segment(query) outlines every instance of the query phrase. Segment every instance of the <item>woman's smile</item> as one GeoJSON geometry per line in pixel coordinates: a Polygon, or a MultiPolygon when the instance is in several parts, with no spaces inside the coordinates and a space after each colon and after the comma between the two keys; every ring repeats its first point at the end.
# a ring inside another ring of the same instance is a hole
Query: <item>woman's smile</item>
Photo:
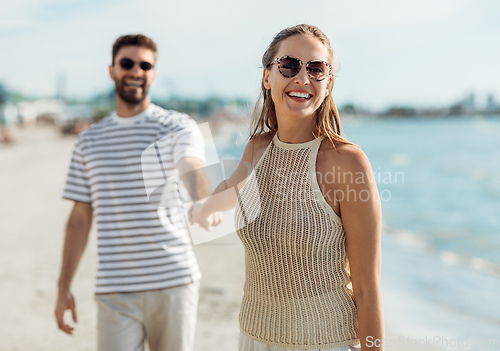
{"type": "MultiPolygon", "coordinates": [[[[328,88],[331,81],[330,76],[319,81],[311,78],[307,69],[306,64],[302,64],[300,70],[292,77],[288,77],[282,74],[277,64],[273,64],[269,69],[264,69],[264,84],[266,89],[270,90],[276,111],[277,119],[289,119],[296,120],[304,118],[313,118],[317,110],[320,106],[328,93],[328,88]]],[[[296,58],[304,62],[317,61],[328,61],[328,52],[326,48],[318,39],[308,35],[296,35],[283,40],[276,55],[277,58],[285,56],[296,58]]]]}
{"type": "Polygon", "coordinates": [[[303,102],[311,99],[313,95],[306,91],[302,90],[293,90],[286,92],[287,93],[285,94],[293,100],[299,102],[303,102]]]}

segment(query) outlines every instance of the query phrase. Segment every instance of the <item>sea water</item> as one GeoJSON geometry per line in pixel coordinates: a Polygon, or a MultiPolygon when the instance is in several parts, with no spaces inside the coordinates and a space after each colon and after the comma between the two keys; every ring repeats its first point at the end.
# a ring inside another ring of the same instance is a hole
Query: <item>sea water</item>
{"type": "MultiPolygon", "coordinates": [[[[454,117],[453,118],[355,119],[343,121],[343,135],[360,146],[369,158],[382,201],[383,215],[382,260],[382,289],[386,322],[389,330],[407,338],[399,340],[401,348],[422,339],[436,347],[446,349],[479,350],[500,348],[493,340],[486,348],[484,340],[493,339],[500,340],[500,117],[454,117]],[[482,347],[473,346],[482,343],[482,347]]],[[[241,157],[245,131],[225,133],[216,140],[221,159],[241,157]]]]}
{"type": "Polygon", "coordinates": [[[382,247],[383,251],[382,283],[386,298],[384,302],[388,323],[404,335],[414,338],[425,336],[438,340],[462,340],[463,350],[485,349],[473,346],[475,340],[500,339],[500,117],[464,117],[458,118],[418,118],[386,120],[373,119],[345,121],[345,134],[351,141],[360,145],[370,159],[382,197],[384,232],[382,247]],[[394,176],[404,174],[404,182],[394,176]]]}

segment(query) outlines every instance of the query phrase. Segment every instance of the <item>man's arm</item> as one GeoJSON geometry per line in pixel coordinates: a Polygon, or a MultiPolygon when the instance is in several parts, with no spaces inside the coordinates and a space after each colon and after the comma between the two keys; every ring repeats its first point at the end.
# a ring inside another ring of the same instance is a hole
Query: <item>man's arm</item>
{"type": "Polygon", "coordinates": [[[211,189],[210,184],[205,174],[204,170],[204,166],[203,162],[199,159],[194,157],[186,157],[179,160],[177,166],[180,176],[193,201],[198,201],[198,200],[206,198],[211,195],[211,189]]]}
{"type": "MultiPolygon", "coordinates": [[[[204,165],[202,161],[195,157],[186,157],[179,160],[177,167],[179,171],[180,177],[194,202],[207,198],[211,195],[211,190],[210,183],[204,171],[204,165]]],[[[208,222],[198,223],[207,230],[209,230],[211,225],[216,226],[222,221],[222,213],[216,212],[209,218],[208,222]]],[[[192,207],[190,210],[190,218],[191,216],[192,207]]]]}
{"type": "Polygon", "coordinates": [[[75,201],[73,208],[68,221],[66,230],[62,262],[60,276],[58,284],[58,295],[56,303],[55,315],[59,329],[71,335],[73,328],[64,323],[63,317],[66,310],[71,310],[74,323],[77,322],[76,312],[74,299],[70,291],[70,285],[87,243],[92,223],[92,209],[91,204],[82,202],[75,201]]]}

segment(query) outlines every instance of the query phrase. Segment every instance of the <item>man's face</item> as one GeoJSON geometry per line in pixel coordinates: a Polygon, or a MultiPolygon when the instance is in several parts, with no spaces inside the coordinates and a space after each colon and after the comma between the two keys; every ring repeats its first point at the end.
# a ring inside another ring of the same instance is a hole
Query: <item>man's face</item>
{"type": "Polygon", "coordinates": [[[154,66],[155,62],[154,53],[148,48],[136,46],[123,46],[118,52],[115,58],[114,65],[108,67],[110,76],[115,82],[115,89],[120,98],[126,102],[132,104],[137,104],[143,101],[146,97],[150,86],[154,81],[156,74],[154,68],[146,71],[141,68],[141,62],[148,62],[154,66]],[[120,63],[124,59],[128,59],[134,62],[133,68],[128,69],[123,68],[120,63]]]}

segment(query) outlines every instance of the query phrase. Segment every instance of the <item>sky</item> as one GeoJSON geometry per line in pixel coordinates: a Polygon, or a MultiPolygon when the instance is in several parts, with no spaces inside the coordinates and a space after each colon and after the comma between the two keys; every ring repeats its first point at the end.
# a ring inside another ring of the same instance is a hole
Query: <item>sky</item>
{"type": "Polygon", "coordinates": [[[383,108],[391,105],[444,106],[454,102],[475,91],[479,105],[489,93],[500,99],[500,0],[286,0],[216,0],[136,1],[94,0],[80,1],[58,0],[0,0],[0,79],[8,88],[32,95],[51,96],[56,94],[58,76],[65,75],[69,97],[84,98],[108,91],[112,86],[107,69],[111,59],[111,46],[118,36],[131,33],[142,33],[152,38],[158,44],[157,79],[150,92],[154,98],[167,98],[172,95],[195,98],[212,96],[237,97],[255,99],[258,95],[262,73],[261,56],[274,35],[287,26],[303,23],[316,24],[329,38],[335,51],[337,75],[333,93],[338,105],[352,103],[373,108],[383,108]]]}

